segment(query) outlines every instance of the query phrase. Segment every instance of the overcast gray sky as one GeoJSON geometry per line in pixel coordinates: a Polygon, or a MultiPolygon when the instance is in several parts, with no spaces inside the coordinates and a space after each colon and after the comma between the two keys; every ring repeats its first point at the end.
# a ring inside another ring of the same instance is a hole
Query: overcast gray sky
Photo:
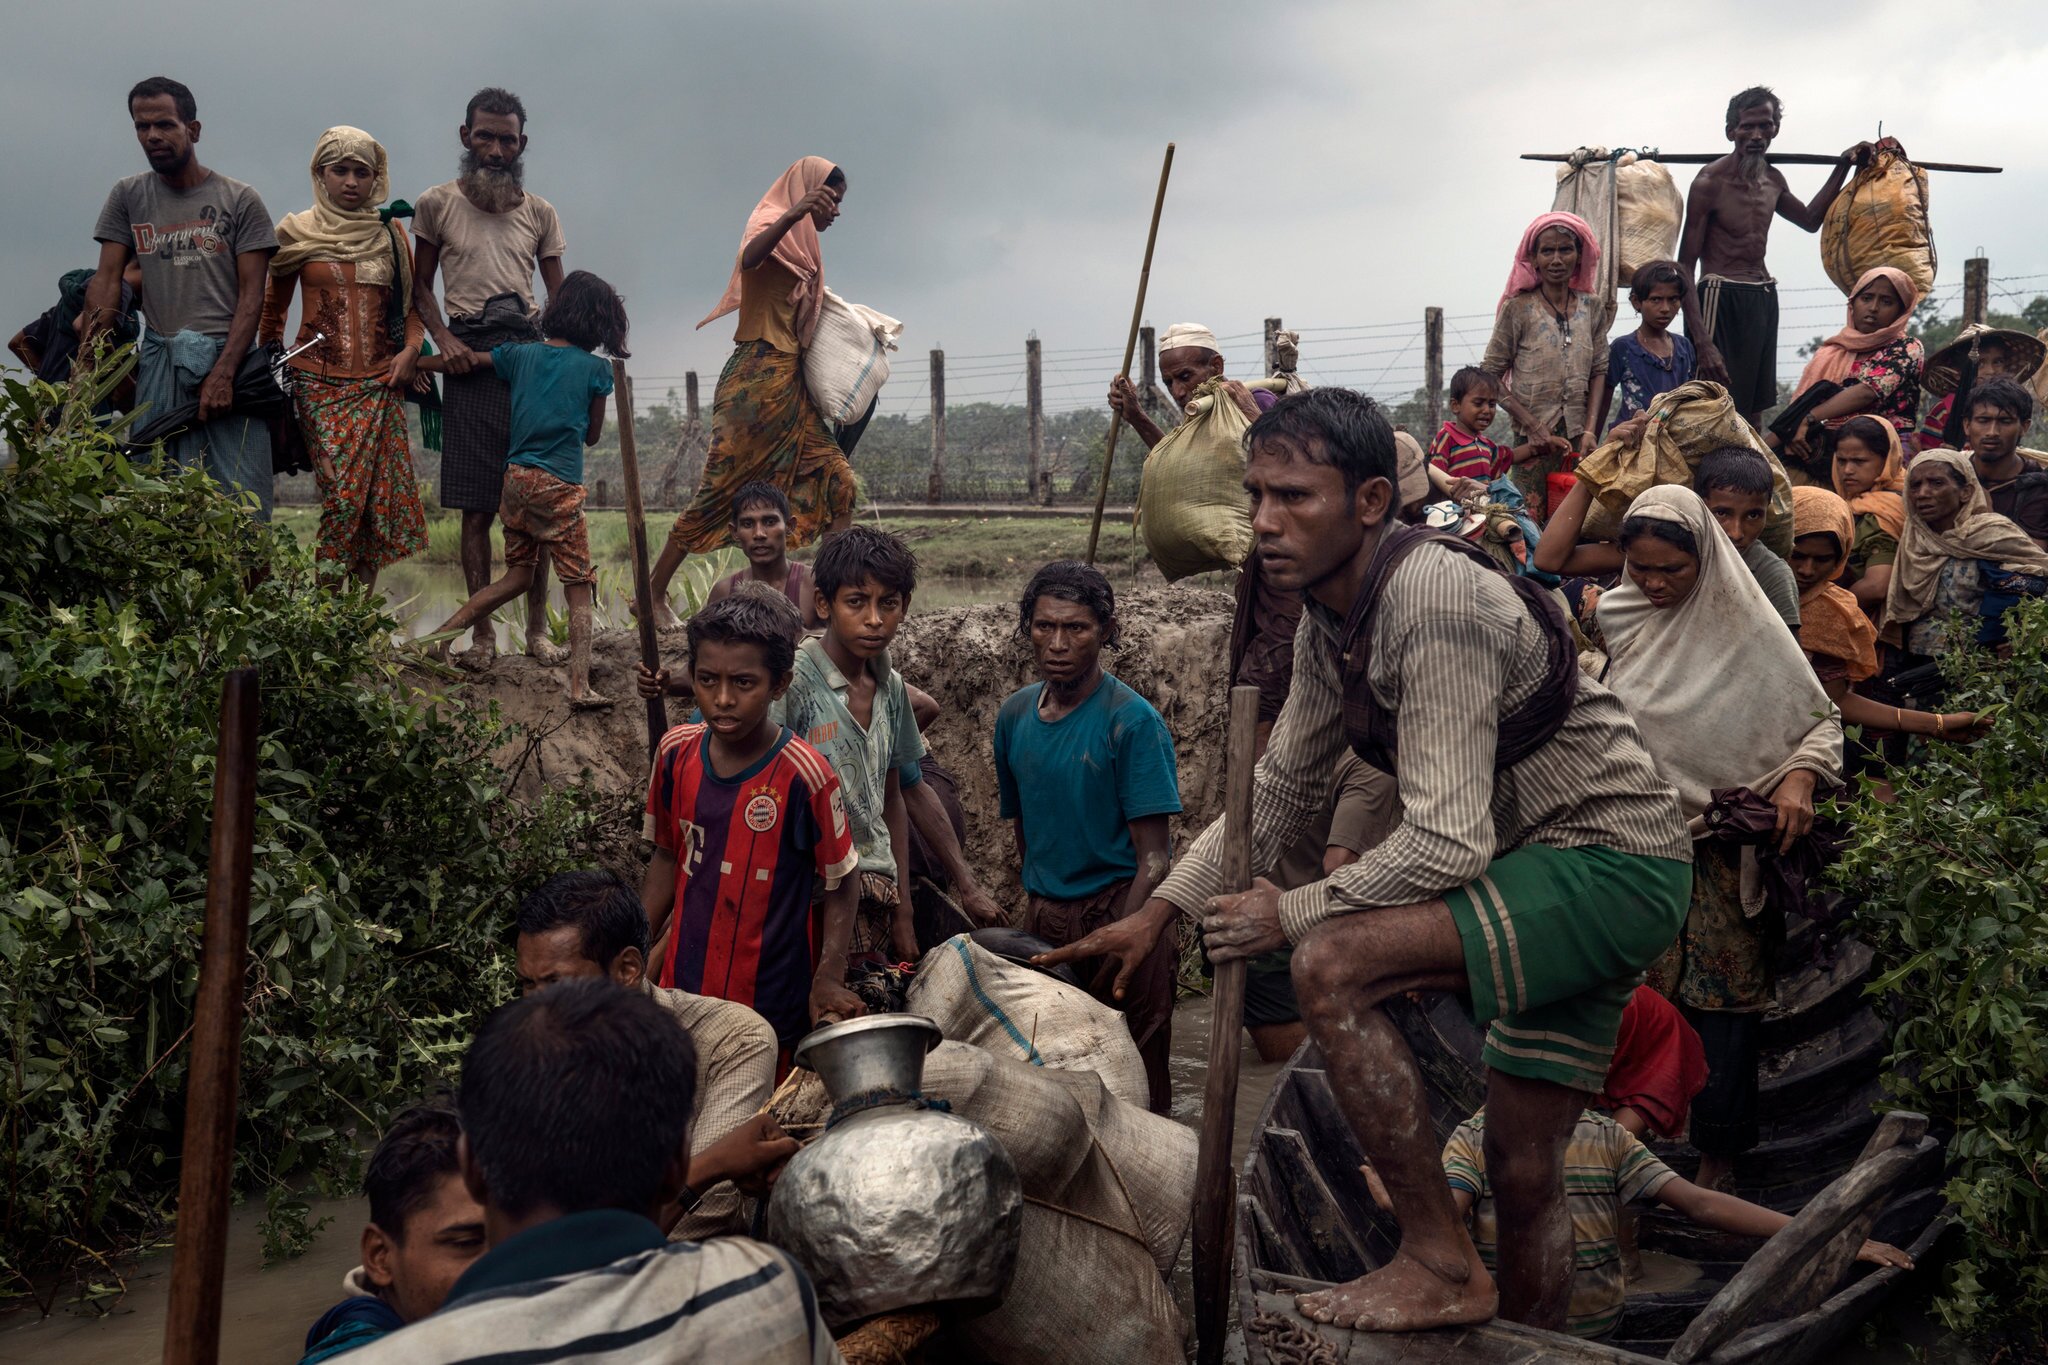
{"type": "MultiPolygon", "coordinates": [[[[1934,175],[1931,196],[1945,293],[1979,247],[2022,299],[2048,289],[2042,138],[2014,109],[2048,82],[2048,34],[2032,5],[1879,3],[1856,8],[1734,2],[1662,10],[1635,4],[1288,3],[932,3],[680,5],[668,0],[502,0],[485,5],[212,0],[189,9],[96,1],[12,9],[0,71],[9,188],[0,202],[0,320],[9,332],[50,304],[61,272],[94,260],[91,226],[112,180],[147,168],[122,109],[131,82],[159,72],[187,82],[198,96],[206,164],[257,186],[275,217],[311,202],[305,162],[324,127],[357,123],[386,143],[401,197],[452,176],[465,98],[485,83],[513,88],[530,108],[527,184],[561,211],[571,267],[596,270],[626,294],[642,398],[692,367],[709,388],[730,347],[731,322],[691,330],[720,294],[748,210],[789,161],[811,152],[839,161],[851,180],[845,215],[825,237],[826,277],[840,293],[908,323],[885,411],[921,406],[926,350],[948,349],[952,400],[1020,398],[1023,338],[1035,328],[1047,351],[1049,407],[1098,401],[1123,342],[1160,155],[1169,138],[1179,145],[1145,312],[1153,322],[1206,321],[1248,362],[1266,315],[1302,329],[1310,377],[1395,392],[1418,382],[1422,308],[1445,307],[1451,364],[1477,354],[1522,224],[1549,206],[1553,171],[1515,157],[1593,143],[1720,151],[1726,97],[1752,82],[1773,84],[1787,105],[1780,150],[1834,152],[1885,125],[1916,157],[2003,164],[2004,176],[1934,175]]],[[[1780,222],[1771,258],[1785,295],[1787,345],[1840,323],[1813,239],[1780,222]]],[[[1794,189],[1810,195],[1824,171],[1792,170],[1794,189]]]]}

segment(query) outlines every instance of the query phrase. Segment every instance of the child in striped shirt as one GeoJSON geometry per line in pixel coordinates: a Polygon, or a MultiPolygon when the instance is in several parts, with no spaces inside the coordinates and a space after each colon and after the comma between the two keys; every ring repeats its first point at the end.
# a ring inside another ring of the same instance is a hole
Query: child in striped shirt
{"type": "Polygon", "coordinates": [[[1485,482],[1505,474],[1513,464],[1522,462],[1538,452],[1538,442],[1508,448],[1482,435],[1492,425],[1500,397],[1499,377],[1477,367],[1463,367],[1452,376],[1449,392],[1451,417],[1442,424],[1430,445],[1430,461],[1454,478],[1470,478],[1485,482]]]}

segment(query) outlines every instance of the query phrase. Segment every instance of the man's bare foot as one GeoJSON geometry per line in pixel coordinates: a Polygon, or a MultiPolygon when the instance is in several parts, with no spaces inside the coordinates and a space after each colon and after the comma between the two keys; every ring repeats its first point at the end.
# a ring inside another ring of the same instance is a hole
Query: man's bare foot
{"type": "Polygon", "coordinates": [[[1463,1281],[1444,1277],[1402,1250],[1386,1266],[1350,1283],[1298,1296],[1297,1307],[1310,1321],[1362,1331],[1411,1331],[1488,1322],[1495,1317],[1499,1298],[1492,1279],[1473,1250],[1463,1281]]]}
{"type": "Polygon", "coordinates": [[[473,641],[469,649],[455,656],[455,662],[461,666],[472,671],[488,671],[494,663],[497,656],[495,639],[473,641]]]}
{"type": "MultiPolygon", "coordinates": [[[[678,629],[684,624],[671,608],[664,593],[655,603],[653,609],[654,627],[659,631],[668,631],[678,629]]],[[[628,600],[629,615],[637,620],[638,614],[637,602],[628,600]]]]}
{"type": "Polygon", "coordinates": [[[533,636],[528,639],[525,651],[528,656],[545,666],[559,666],[567,663],[570,656],[570,652],[544,636],[533,636]]]}
{"type": "Polygon", "coordinates": [[[579,695],[571,693],[569,700],[572,710],[579,711],[609,709],[615,705],[614,700],[591,689],[579,695]]]}
{"type": "Polygon", "coordinates": [[[1712,1154],[1703,1154],[1696,1174],[1695,1183],[1705,1190],[1726,1192],[1731,1180],[1733,1169],[1733,1158],[1712,1154]]]}

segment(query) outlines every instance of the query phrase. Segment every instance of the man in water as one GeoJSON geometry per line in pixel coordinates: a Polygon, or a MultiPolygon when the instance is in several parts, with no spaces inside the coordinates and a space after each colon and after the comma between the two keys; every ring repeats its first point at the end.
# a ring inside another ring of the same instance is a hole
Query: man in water
{"type": "Polygon", "coordinates": [[[1791,191],[1785,177],[1768,163],[1768,151],[1780,128],[1782,105],[1770,88],[1746,88],[1729,101],[1725,131],[1735,151],[1701,169],[1689,189],[1679,264],[1690,278],[1697,269],[1698,286],[1686,294],[1683,310],[1686,335],[1695,347],[1698,377],[1726,385],[1738,409],[1754,424],[1778,401],[1776,371],[1779,299],[1764,257],[1774,214],[1810,233],[1817,232],[1852,167],[1867,163],[1874,148],[1864,141],[1844,151],[1812,202],[1803,204],[1791,191]]]}
{"type": "Polygon", "coordinates": [[[1562,614],[1451,545],[1397,528],[1395,437],[1371,399],[1337,388],[1286,396],[1248,431],[1246,476],[1261,567],[1278,586],[1306,594],[1291,691],[1256,774],[1249,862],[1258,879],[1242,894],[1223,894],[1224,822],[1211,824],[1139,911],[1037,961],[1115,958],[1120,993],[1178,913],[1198,913],[1212,960],[1250,959],[1293,943],[1292,980],[1342,1110],[1390,1193],[1403,1238],[1397,1256],[1371,1276],[1299,1298],[1310,1319],[1365,1330],[1413,1330],[1506,1317],[1555,1330],[1565,1324],[1574,1237],[1564,1198],[1564,1151],[1581,1111],[1602,1088],[1623,1009],[1641,971],[1673,942],[1689,902],[1692,848],[1675,792],[1659,776],[1621,702],[1579,671],[1562,614]],[[1488,1032],[1488,1167],[1503,1224],[1519,1233],[1501,1246],[1498,1292],[1450,1198],[1415,1057],[1380,1005],[1416,989],[1462,994],[1488,1032]],[[1394,776],[1402,812],[1385,837],[1323,880],[1282,893],[1265,875],[1330,800],[1334,773],[1347,745],[1394,776]]]}
{"type": "MultiPolygon", "coordinates": [[[[491,525],[499,507],[509,443],[510,390],[478,357],[499,344],[540,341],[532,282],[537,270],[550,295],[562,284],[565,240],[554,206],[523,188],[522,156],[527,146],[524,104],[510,91],[486,87],[471,98],[458,136],[463,149],[458,178],[422,192],[415,211],[414,302],[437,350],[446,358],[443,455],[438,495],[441,506],[461,510],[460,560],[471,596],[491,582],[491,525]],[[437,273],[443,277],[447,319],[433,291],[437,273]]],[[[547,663],[566,663],[567,653],[550,641],[546,625],[548,557],[540,557],[527,598],[526,652],[547,663]]],[[[486,665],[496,650],[494,622],[487,616],[473,628],[470,659],[486,665]]]]}

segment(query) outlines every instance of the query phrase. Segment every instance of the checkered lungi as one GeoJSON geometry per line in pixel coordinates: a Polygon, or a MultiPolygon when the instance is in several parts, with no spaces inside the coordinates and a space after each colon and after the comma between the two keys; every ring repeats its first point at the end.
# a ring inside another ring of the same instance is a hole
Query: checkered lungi
{"type": "MultiPolygon", "coordinates": [[[[491,370],[477,370],[465,376],[443,375],[443,448],[437,497],[444,509],[497,512],[502,496],[505,462],[509,453],[510,387],[491,370]]],[[[449,331],[479,354],[502,344],[541,341],[537,322],[525,314],[516,294],[495,296],[480,314],[449,318],[449,331]],[[500,300],[511,300],[509,309],[500,300]]]]}

